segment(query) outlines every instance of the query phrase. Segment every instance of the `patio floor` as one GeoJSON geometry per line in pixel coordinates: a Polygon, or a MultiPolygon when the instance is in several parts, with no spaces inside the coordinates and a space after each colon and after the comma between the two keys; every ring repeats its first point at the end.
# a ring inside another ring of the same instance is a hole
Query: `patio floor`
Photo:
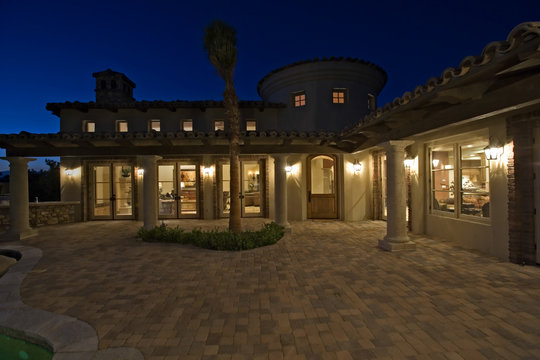
{"type": "MultiPolygon", "coordinates": [[[[385,233],[385,223],[376,221],[356,223],[332,221],[309,221],[292,223],[292,231],[276,245],[243,252],[220,252],[173,244],[141,243],[134,237],[141,223],[130,221],[102,221],[43,227],[38,237],[23,240],[24,244],[41,248],[44,256],[24,281],[21,291],[22,300],[28,305],[57,313],[76,317],[90,324],[98,331],[100,349],[122,346],[136,347],[149,359],[405,359],[540,359],[540,268],[519,266],[456,247],[451,243],[422,238],[415,239],[417,251],[402,253],[389,253],[376,248],[377,242],[385,233]]],[[[214,221],[185,220],[172,222],[187,228],[226,226],[226,220],[214,221]]],[[[257,228],[262,223],[261,219],[244,220],[246,227],[257,228]]]]}

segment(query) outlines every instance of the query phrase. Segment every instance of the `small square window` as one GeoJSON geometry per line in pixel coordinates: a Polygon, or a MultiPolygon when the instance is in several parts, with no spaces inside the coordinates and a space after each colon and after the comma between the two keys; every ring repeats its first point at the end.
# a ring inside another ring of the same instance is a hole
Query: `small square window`
{"type": "Polygon", "coordinates": [[[296,107],[301,107],[306,106],[306,96],[305,91],[300,91],[302,92],[297,92],[292,94],[292,98],[293,106],[296,107]]]}
{"type": "Polygon", "coordinates": [[[256,131],[256,120],[246,120],[246,131],[256,131]]]}
{"type": "Polygon", "coordinates": [[[218,131],[219,130],[224,131],[225,129],[225,122],[222,120],[215,120],[214,123],[214,131],[218,131]]]}
{"type": "Polygon", "coordinates": [[[347,89],[341,89],[343,88],[338,89],[336,88],[332,90],[332,103],[335,104],[344,104],[346,103],[347,95],[347,89]]]}
{"type": "Polygon", "coordinates": [[[116,131],[119,132],[128,132],[128,124],[126,120],[117,120],[116,127],[116,131]]]}
{"type": "Polygon", "coordinates": [[[185,131],[189,132],[193,131],[193,121],[191,120],[183,120],[182,123],[182,130],[185,131]]]}
{"type": "Polygon", "coordinates": [[[150,125],[150,130],[157,131],[159,132],[160,130],[160,120],[151,120],[150,125]]]}
{"type": "Polygon", "coordinates": [[[85,121],[84,124],[83,128],[84,132],[94,133],[95,131],[95,122],[93,121],[85,121]]]}

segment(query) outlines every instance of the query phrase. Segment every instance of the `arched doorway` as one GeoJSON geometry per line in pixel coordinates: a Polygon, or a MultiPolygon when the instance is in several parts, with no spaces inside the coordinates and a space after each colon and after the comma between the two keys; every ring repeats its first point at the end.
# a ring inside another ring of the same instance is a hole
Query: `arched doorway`
{"type": "Polygon", "coordinates": [[[337,208],[336,158],[331,155],[312,155],[307,158],[307,175],[308,207],[307,212],[308,218],[319,219],[334,219],[338,217],[337,208]]]}

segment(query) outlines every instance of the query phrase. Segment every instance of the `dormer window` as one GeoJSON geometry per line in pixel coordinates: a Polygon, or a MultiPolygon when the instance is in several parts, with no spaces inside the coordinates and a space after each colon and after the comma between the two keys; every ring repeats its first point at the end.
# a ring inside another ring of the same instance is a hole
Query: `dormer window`
{"type": "Polygon", "coordinates": [[[305,91],[300,91],[292,94],[292,102],[294,107],[301,107],[306,106],[306,95],[305,91]]]}
{"type": "Polygon", "coordinates": [[[335,104],[345,104],[347,101],[347,89],[343,88],[334,88],[332,91],[332,103],[335,104]]]}
{"type": "Polygon", "coordinates": [[[93,133],[95,132],[95,122],[93,121],[84,121],[83,126],[83,130],[84,132],[93,133]]]}
{"type": "Polygon", "coordinates": [[[246,120],[246,131],[257,131],[256,120],[246,120]]]}
{"type": "Polygon", "coordinates": [[[188,120],[182,120],[182,130],[188,132],[194,131],[193,130],[193,121],[190,119],[186,119],[188,120]]]}
{"type": "Polygon", "coordinates": [[[116,125],[116,131],[119,132],[128,132],[128,124],[126,120],[117,120],[116,125]]]}
{"type": "Polygon", "coordinates": [[[155,119],[150,121],[150,130],[156,131],[159,132],[160,130],[160,120],[157,120],[155,119]]]}

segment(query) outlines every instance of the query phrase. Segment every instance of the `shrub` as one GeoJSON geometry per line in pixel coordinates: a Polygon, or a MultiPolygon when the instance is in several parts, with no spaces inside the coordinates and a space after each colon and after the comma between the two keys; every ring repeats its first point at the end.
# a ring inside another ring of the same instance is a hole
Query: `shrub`
{"type": "Polygon", "coordinates": [[[164,242],[186,244],[191,244],[202,248],[218,250],[229,250],[233,251],[246,250],[269,245],[274,244],[284,236],[284,228],[272,222],[264,225],[263,228],[257,231],[247,231],[236,234],[229,230],[223,231],[217,229],[209,231],[203,231],[198,229],[188,232],[178,227],[172,228],[163,223],[153,229],[147,230],[141,227],[137,233],[137,237],[146,242],[164,242]]]}

